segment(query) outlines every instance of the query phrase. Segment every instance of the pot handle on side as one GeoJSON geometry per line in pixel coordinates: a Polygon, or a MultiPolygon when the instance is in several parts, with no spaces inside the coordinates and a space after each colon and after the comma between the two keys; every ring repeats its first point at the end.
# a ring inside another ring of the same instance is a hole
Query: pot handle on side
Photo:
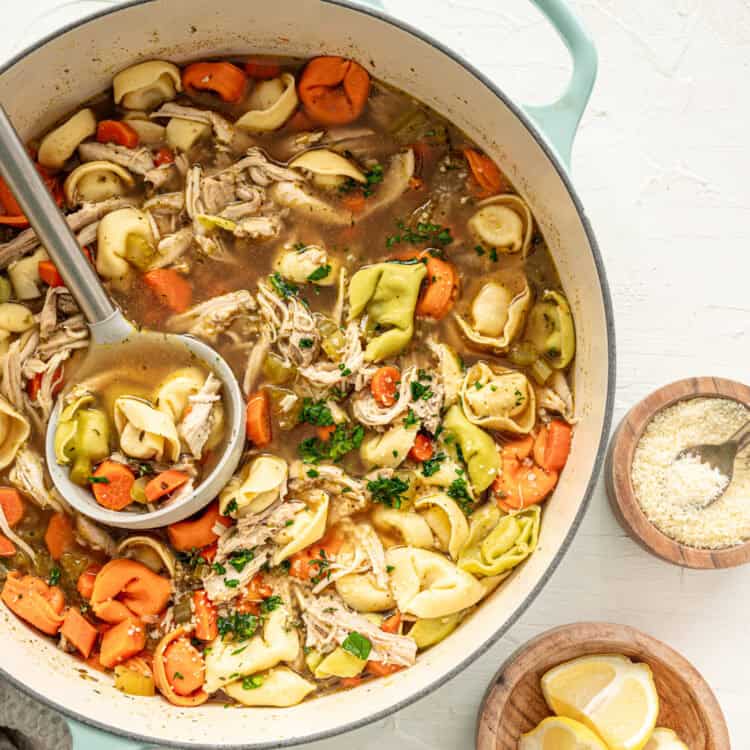
{"type": "Polygon", "coordinates": [[[69,717],[65,717],[71,737],[71,750],[144,750],[152,746],[142,742],[106,732],[90,725],[80,722],[69,717]]]}
{"type": "Polygon", "coordinates": [[[596,77],[598,64],[596,48],[584,25],[569,6],[566,0],[531,0],[553,25],[564,42],[571,56],[573,64],[572,74],[566,90],[556,101],[544,106],[524,106],[525,110],[546,137],[566,166],[570,168],[572,146],[580,120],[588,103],[596,77]]]}

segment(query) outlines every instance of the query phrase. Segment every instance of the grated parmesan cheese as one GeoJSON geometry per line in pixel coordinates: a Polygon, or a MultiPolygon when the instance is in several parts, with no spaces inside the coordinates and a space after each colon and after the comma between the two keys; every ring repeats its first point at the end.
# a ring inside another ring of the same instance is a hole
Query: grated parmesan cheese
{"type": "Polygon", "coordinates": [[[636,448],[631,472],[636,498],[648,519],[665,534],[679,542],[693,547],[715,549],[736,545],[750,539],[750,445],[737,455],[733,478],[723,497],[707,507],[703,507],[720,493],[729,480],[720,472],[702,463],[694,455],[675,460],[680,451],[693,445],[723,443],[750,418],[750,410],[734,400],[722,398],[696,398],[679,402],[659,412],[647,426],[636,448]]]}

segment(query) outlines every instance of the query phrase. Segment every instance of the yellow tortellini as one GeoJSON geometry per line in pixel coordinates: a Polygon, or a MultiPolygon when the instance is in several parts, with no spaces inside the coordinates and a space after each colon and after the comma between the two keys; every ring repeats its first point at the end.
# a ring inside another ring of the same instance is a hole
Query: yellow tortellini
{"type": "Polygon", "coordinates": [[[12,335],[22,333],[34,327],[35,323],[34,317],[30,310],[24,305],[8,302],[0,303],[0,357],[7,352],[12,335]]]}
{"type": "Polygon", "coordinates": [[[473,606],[484,596],[485,590],[471,574],[459,568],[441,554],[423,549],[411,547],[394,547],[386,551],[386,563],[392,567],[391,576],[391,587],[401,612],[414,615],[420,618],[436,618],[450,615],[473,606]]]}
{"type": "Polygon", "coordinates": [[[442,617],[427,619],[418,619],[409,632],[409,636],[417,643],[417,647],[421,650],[436,644],[452,633],[461,621],[461,613],[457,613],[442,617]]]}
{"type": "Polygon", "coordinates": [[[206,651],[206,678],[204,688],[210,695],[227,684],[245,676],[257,674],[273,667],[283,661],[290,662],[298,657],[300,649],[299,637],[295,628],[291,625],[289,611],[284,605],[271,612],[265,620],[261,632],[239,646],[237,642],[232,640],[225,640],[220,636],[214,640],[206,651]]]}
{"type": "Polygon", "coordinates": [[[75,206],[83,202],[99,202],[109,198],[125,194],[134,184],[134,179],[126,169],[112,162],[99,160],[82,164],[72,171],[66,179],[64,185],[64,192],[68,206],[75,206]]]}
{"type": "Polygon", "coordinates": [[[37,158],[42,166],[53,169],[61,169],[67,161],[75,152],[80,143],[95,134],[97,127],[97,121],[93,110],[87,108],[79,111],[64,123],[47,134],[42,141],[39,148],[37,158]]]}
{"type": "Polygon", "coordinates": [[[158,410],[142,399],[130,396],[121,396],[114,401],[114,420],[119,436],[121,450],[128,456],[144,460],[151,459],[176,462],[180,454],[180,442],[174,421],[165,413],[158,410]]]}
{"type": "Polygon", "coordinates": [[[458,399],[464,375],[462,361],[453,348],[441,342],[428,341],[428,344],[438,359],[438,368],[444,392],[444,407],[447,408],[453,405],[458,399]]]}
{"type": "Polygon", "coordinates": [[[522,253],[523,257],[527,256],[531,243],[533,228],[533,221],[529,207],[518,195],[503,194],[488,198],[478,204],[479,208],[468,222],[468,228],[475,241],[485,247],[505,254],[522,253]]]}
{"type": "Polygon", "coordinates": [[[239,680],[226,685],[223,689],[229,696],[246,706],[285,707],[297,705],[309,694],[315,690],[316,686],[287,667],[276,667],[258,676],[248,685],[247,681],[239,680]]]}
{"type": "Polygon", "coordinates": [[[375,362],[397,355],[410,343],[414,329],[414,314],[421,283],[426,274],[426,267],[422,262],[408,263],[383,262],[361,269],[353,275],[349,287],[350,321],[367,311],[367,331],[370,339],[365,352],[365,360],[375,362]]]}
{"type": "Polygon", "coordinates": [[[335,586],[338,594],[346,604],[357,611],[366,613],[373,612],[380,612],[392,609],[396,606],[395,600],[389,589],[380,587],[373,573],[368,572],[364,573],[351,573],[336,579],[335,586]]]}
{"type": "Polygon", "coordinates": [[[127,279],[132,270],[131,265],[146,271],[156,256],[156,245],[150,223],[145,213],[134,208],[124,208],[112,212],[103,217],[98,226],[97,235],[98,246],[97,250],[96,267],[99,274],[105,278],[115,280],[127,279]]]}
{"type": "Polygon", "coordinates": [[[237,120],[235,124],[238,128],[251,132],[267,132],[275,130],[282,126],[294,112],[298,104],[298,100],[294,76],[289,73],[283,73],[275,78],[257,83],[248,100],[251,109],[237,120]]]}
{"type": "Polygon", "coordinates": [[[32,254],[16,261],[8,267],[8,275],[17,299],[23,300],[34,299],[40,297],[42,284],[39,274],[39,262],[50,259],[44,248],[40,248],[32,254]]]}
{"type": "Polygon", "coordinates": [[[421,515],[411,511],[385,507],[381,505],[375,508],[372,513],[372,521],[374,526],[382,532],[398,536],[399,541],[412,547],[427,548],[432,548],[434,544],[433,534],[429,524],[421,515]]]}
{"type": "Polygon", "coordinates": [[[445,493],[437,493],[420,497],[415,501],[414,506],[422,515],[439,541],[440,550],[449,552],[452,559],[457,559],[469,536],[469,525],[463,512],[455,501],[445,493]]]}
{"type": "Polygon", "coordinates": [[[337,283],[339,268],[339,262],[328,254],[324,248],[314,245],[309,245],[299,250],[284,250],[275,261],[274,267],[282,276],[298,284],[312,283],[318,286],[331,286],[337,283]]]}
{"type": "Polygon", "coordinates": [[[321,490],[312,490],[305,497],[306,507],[294,516],[293,523],[281,530],[275,538],[275,542],[282,547],[276,551],[272,559],[272,564],[277,565],[295,553],[309,546],[324,536],[326,527],[329,504],[329,494],[321,490]]]}
{"type": "Polygon", "coordinates": [[[513,294],[508,287],[496,281],[490,281],[484,284],[472,302],[471,312],[472,324],[459,314],[454,315],[465,337],[478,346],[502,352],[506,350],[521,330],[532,299],[531,291],[526,281],[521,292],[513,294]]]}
{"type": "Polygon", "coordinates": [[[508,572],[525,560],[536,548],[541,518],[541,509],[538,504],[514,514],[505,514],[496,505],[488,503],[473,514],[470,525],[469,537],[458,561],[458,567],[477,576],[498,576],[508,572]]]}
{"type": "Polygon", "coordinates": [[[113,77],[113,91],[115,103],[126,109],[133,110],[152,110],[164,102],[174,99],[182,89],[180,69],[172,63],[165,61],[153,60],[137,64],[123,70],[113,77]]]}
{"type": "Polygon", "coordinates": [[[404,461],[415,442],[418,430],[416,425],[410,426],[396,425],[381,433],[370,433],[364,438],[360,447],[360,456],[364,464],[370,468],[375,467],[396,468],[404,461]]]}
{"type": "Polygon", "coordinates": [[[277,501],[285,489],[288,476],[288,465],[284,459],[270,454],[264,454],[258,456],[243,466],[239,473],[235,475],[220,493],[219,500],[221,513],[227,515],[230,504],[234,502],[232,515],[237,516],[261,512],[277,501]]]}
{"type": "Polygon", "coordinates": [[[179,152],[187,152],[198,142],[207,138],[212,134],[212,127],[207,123],[203,123],[176,117],[171,117],[167,125],[165,132],[166,141],[170,147],[179,152]]]}
{"type": "Polygon", "coordinates": [[[536,393],[527,378],[522,372],[495,365],[490,366],[484,362],[478,362],[467,371],[462,388],[462,397],[465,415],[470,422],[485,428],[527,435],[533,428],[536,420],[536,393]]]}
{"type": "Polygon", "coordinates": [[[563,369],[571,362],[575,353],[576,343],[573,317],[568,303],[564,296],[557,292],[546,290],[543,295],[542,300],[536,303],[530,312],[526,329],[526,337],[549,362],[554,369],[563,369]]]}
{"type": "Polygon", "coordinates": [[[470,482],[475,493],[480,493],[487,489],[496,477],[500,469],[500,458],[498,448],[492,437],[467,419],[462,408],[459,404],[454,404],[445,414],[443,425],[446,436],[452,435],[460,447],[462,454],[467,466],[470,482]]]}
{"type": "Polygon", "coordinates": [[[365,175],[357,166],[337,152],[327,149],[316,149],[307,151],[296,157],[289,163],[290,167],[304,170],[312,174],[313,181],[318,187],[329,188],[337,188],[344,184],[347,178],[363,184],[367,182],[365,175]]]}
{"type": "Polygon", "coordinates": [[[314,675],[316,679],[326,679],[330,677],[349,678],[355,677],[363,671],[367,663],[366,660],[360,659],[341,647],[337,647],[334,651],[324,657],[314,670],[314,675]]]}
{"type": "Polygon", "coordinates": [[[30,435],[30,426],[26,417],[16,411],[4,397],[0,396],[0,469],[4,469],[13,462],[18,451],[30,435]]]}
{"type": "Polygon", "coordinates": [[[165,127],[151,120],[146,112],[137,110],[126,112],[122,119],[131,127],[135,130],[139,138],[139,143],[146,145],[157,145],[163,143],[166,138],[166,134],[165,127]]]}

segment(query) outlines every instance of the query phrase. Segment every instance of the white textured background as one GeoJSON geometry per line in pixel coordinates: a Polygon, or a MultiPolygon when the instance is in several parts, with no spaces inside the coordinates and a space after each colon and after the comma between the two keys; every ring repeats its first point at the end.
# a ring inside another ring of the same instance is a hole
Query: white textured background
{"type": "MultiPolygon", "coordinates": [[[[573,153],[574,180],[592,221],[605,259],[615,304],[618,345],[617,420],[632,404],[663,383],[693,375],[718,375],[750,382],[750,173],[748,76],[750,72],[750,2],[744,0],[570,0],[594,36],[600,55],[600,76],[573,153]]],[[[605,619],[636,626],[671,644],[689,658],[711,683],[727,716],[734,750],[750,749],[747,633],[750,622],[750,576],[747,569],[704,572],[682,570],[650,557],[626,537],[612,517],[601,485],[569,554],[544,591],[509,634],[471,668],[431,696],[395,716],[342,738],[310,745],[311,750],[382,750],[449,750],[472,747],[477,706],[491,676],[515,647],[552,626],[582,619],[605,619]]],[[[461,52],[519,101],[539,103],[551,98],[565,81],[569,66],[564,50],[540,15],[524,0],[384,0],[388,9],[461,52]]],[[[8,55],[67,21],[114,3],[110,0],[3,0],[0,58],[8,55]]]]}

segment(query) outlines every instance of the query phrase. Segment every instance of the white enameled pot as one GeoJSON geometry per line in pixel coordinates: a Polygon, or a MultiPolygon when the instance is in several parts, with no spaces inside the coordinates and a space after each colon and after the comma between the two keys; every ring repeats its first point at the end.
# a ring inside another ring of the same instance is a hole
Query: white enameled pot
{"type": "Polygon", "coordinates": [[[76,750],[136,749],[160,743],[183,747],[262,748],[288,746],[346,731],[386,715],[431,692],[477,658],[507,630],[540,591],[565,552],[582,517],[599,470],[611,416],[614,381],[614,344],[612,310],[600,257],[590,227],[566,172],[573,136],[594,81],[597,58],[588,37],[561,0],[533,0],[559,29],[574,58],[573,78],[563,97],[550,107],[522,110],[466,62],[420,32],[374,9],[337,0],[275,0],[271,3],[230,0],[136,0],[69,26],[19,55],[0,71],[0,100],[24,138],[35,135],[82,102],[108,87],[114,73],[132,63],[153,57],[180,60],[254,52],[309,57],[323,52],[355,57],[377,76],[414,95],[452,120],[494,157],[529,203],[550,245],[575,316],[578,342],[574,387],[579,421],[570,458],[553,498],[548,502],[537,552],[450,637],[422,655],[415,667],[348,691],[284,709],[225,710],[220,703],[182,710],[157,699],[129,697],[117,691],[107,676],[84,668],[32,631],[0,605],[1,674],[27,692],[68,716],[76,750]]]}

